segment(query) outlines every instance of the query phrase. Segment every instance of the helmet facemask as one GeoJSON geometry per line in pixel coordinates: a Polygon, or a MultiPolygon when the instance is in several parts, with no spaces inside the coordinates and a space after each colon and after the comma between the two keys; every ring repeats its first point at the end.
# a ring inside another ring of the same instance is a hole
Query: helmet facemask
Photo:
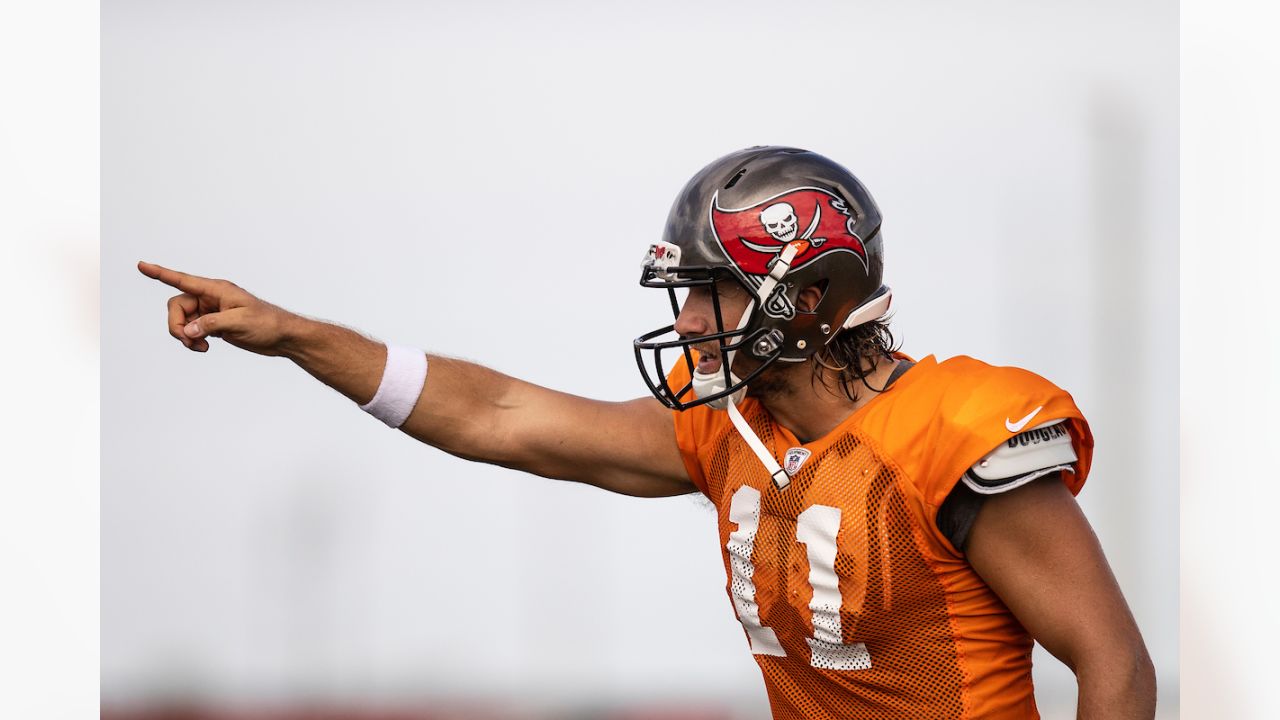
{"type": "Polygon", "coordinates": [[[730,401],[740,401],[748,384],[781,356],[781,344],[769,340],[770,330],[759,327],[755,317],[761,310],[757,289],[747,284],[723,266],[679,266],[679,248],[660,243],[651,248],[644,264],[640,281],[641,286],[667,290],[674,318],[678,318],[681,310],[677,289],[707,288],[713,309],[715,331],[707,336],[662,338],[675,333],[675,323],[656,329],[635,339],[634,348],[637,364],[650,391],[667,407],[681,411],[704,404],[723,410],[730,401]],[[750,297],[737,326],[726,327],[718,283],[733,282],[750,297]],[[717,342],[721,365],[713,374],[699,373],[693,354],[693,345],[717,342]],[[672,388],[668,382],[669,368],[663,357],[664,351],[678,353],[677,362],[684,361],[691,380],[679,388],[672,388]],[[760,363],[741,379],[733,373],[732,366],[737,352],[745,348],[760,363]]]}

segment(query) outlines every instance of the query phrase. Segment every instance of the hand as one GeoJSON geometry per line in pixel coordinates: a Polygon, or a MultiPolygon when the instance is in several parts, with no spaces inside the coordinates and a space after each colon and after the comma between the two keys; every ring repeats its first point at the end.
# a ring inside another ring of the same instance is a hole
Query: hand
{"type": "Polygon", "coordinates": [[[219,337],[236,347],[261,355],[278,356],[283,354],[288,328],[298,321],[299,317],[254,296],[231,282],[190,275],[147,262],[138,262],[140,273],[183,291],[168,300],[168,328],[170,333],[192,351],[205,352],[210,348],[206,337],[219,337]]]}

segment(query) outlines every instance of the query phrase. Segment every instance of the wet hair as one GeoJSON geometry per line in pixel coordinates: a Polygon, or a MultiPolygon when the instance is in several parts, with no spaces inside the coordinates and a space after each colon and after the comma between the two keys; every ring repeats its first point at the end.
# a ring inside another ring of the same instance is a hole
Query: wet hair
{"type": "Polygon", "coordinates": [[[829,390],[835,390],[832,380],[850,401],[858,401],[858,384],[878,393],[884,389],[872,387],[867,380],[882,360],[891,359],[901,344],[893,337],[888,318],[859,325],[854,328],[841,331],[821,350],[814,356],[812,382],[821,384],[829,390]]]}

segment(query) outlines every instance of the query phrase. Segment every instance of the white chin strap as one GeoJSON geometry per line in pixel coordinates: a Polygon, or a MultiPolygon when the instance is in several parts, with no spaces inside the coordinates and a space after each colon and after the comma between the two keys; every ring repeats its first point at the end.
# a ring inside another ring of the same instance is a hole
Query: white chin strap
{"type": "MultiPolygon", "coordinates": [[[[695,396],[704,397],[723,392],[727,387],[723,370],[710,373],[703,373],[695,370],[692,379],[692,385],[695,396]]],[[[731,394],[711,401],[706,405],[719,410],[725,410],[731,402],[740,402],[745,395],[745,386],[731,394]]],[[[729,381],[734,384],[741,383],[740,379],[730,371],[729,381]]]]}
{"type": "MultiPolygon", "coordinates": [[[[776,486],[780,489],[785,488],[789,483],[789,477],[752,429],[740,412],[737,406],[745,396],[746,390],[744,386],[731,394],[706,403],[710,407],[721,410],[727,410],[731,420],[741,436],[770,473],[776,486]]],[[[695,393],[700,396],[718,393],[726,389],[723,371],[706,374],[695,372],[693,376],[693,386],[695,393]]],[[[731,372],[730,381],[737,385],[741,380],[731,372]]]]}
{"type": "Polygon", "coordinates": [[[782,468],[772,454],[754,432],[738,409],[736,403],[729,403],[728,412],[731,420],[741,436],[769,472],[777,489],[784,489],[789,485],[790,477],[782,468]]]}
{"type": "MultiPolygon", "coordinates": [[[[790,478],[743,417],[736,406],[745,396],[746,388],[742,387],[729,395],[706,403],[715,409],[727,409],[731,420],[739,433],[769,472],[777,488],[782,489],[789,485],[790,478]]],[[[790,243],[783,249],[771,264],[769,274],[756,292],[757,298],[756,308],[764,305],[781,279],[786,275],[796,255],[805,242],[790,243]]],[[[734,386],[742,382],[731,370],[736,351],[728,351],[722,359],[724,364],[718,372],[705,374],[695,371],[692,378],[694,393],[700,397],[716,394],[727,389],[724,370],[729,369],[729,380],[734,386]]],[[[741,331],[748,323],[752,313],[745,309],[735,330],[741,331]]]]}

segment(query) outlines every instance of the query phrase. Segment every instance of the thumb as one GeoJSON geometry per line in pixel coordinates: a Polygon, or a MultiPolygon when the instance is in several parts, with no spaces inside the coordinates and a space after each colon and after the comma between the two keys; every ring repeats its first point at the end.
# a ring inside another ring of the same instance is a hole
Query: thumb
{"type": "Polygon", "coordinates": [[[188,338],[197,339],[209,336],[218,337],[224,332],[233,328],[234,318],[229,317],[229,311],[211,313],[203,315],[188,323],[184,328],[184,333],[188,338]]]}

